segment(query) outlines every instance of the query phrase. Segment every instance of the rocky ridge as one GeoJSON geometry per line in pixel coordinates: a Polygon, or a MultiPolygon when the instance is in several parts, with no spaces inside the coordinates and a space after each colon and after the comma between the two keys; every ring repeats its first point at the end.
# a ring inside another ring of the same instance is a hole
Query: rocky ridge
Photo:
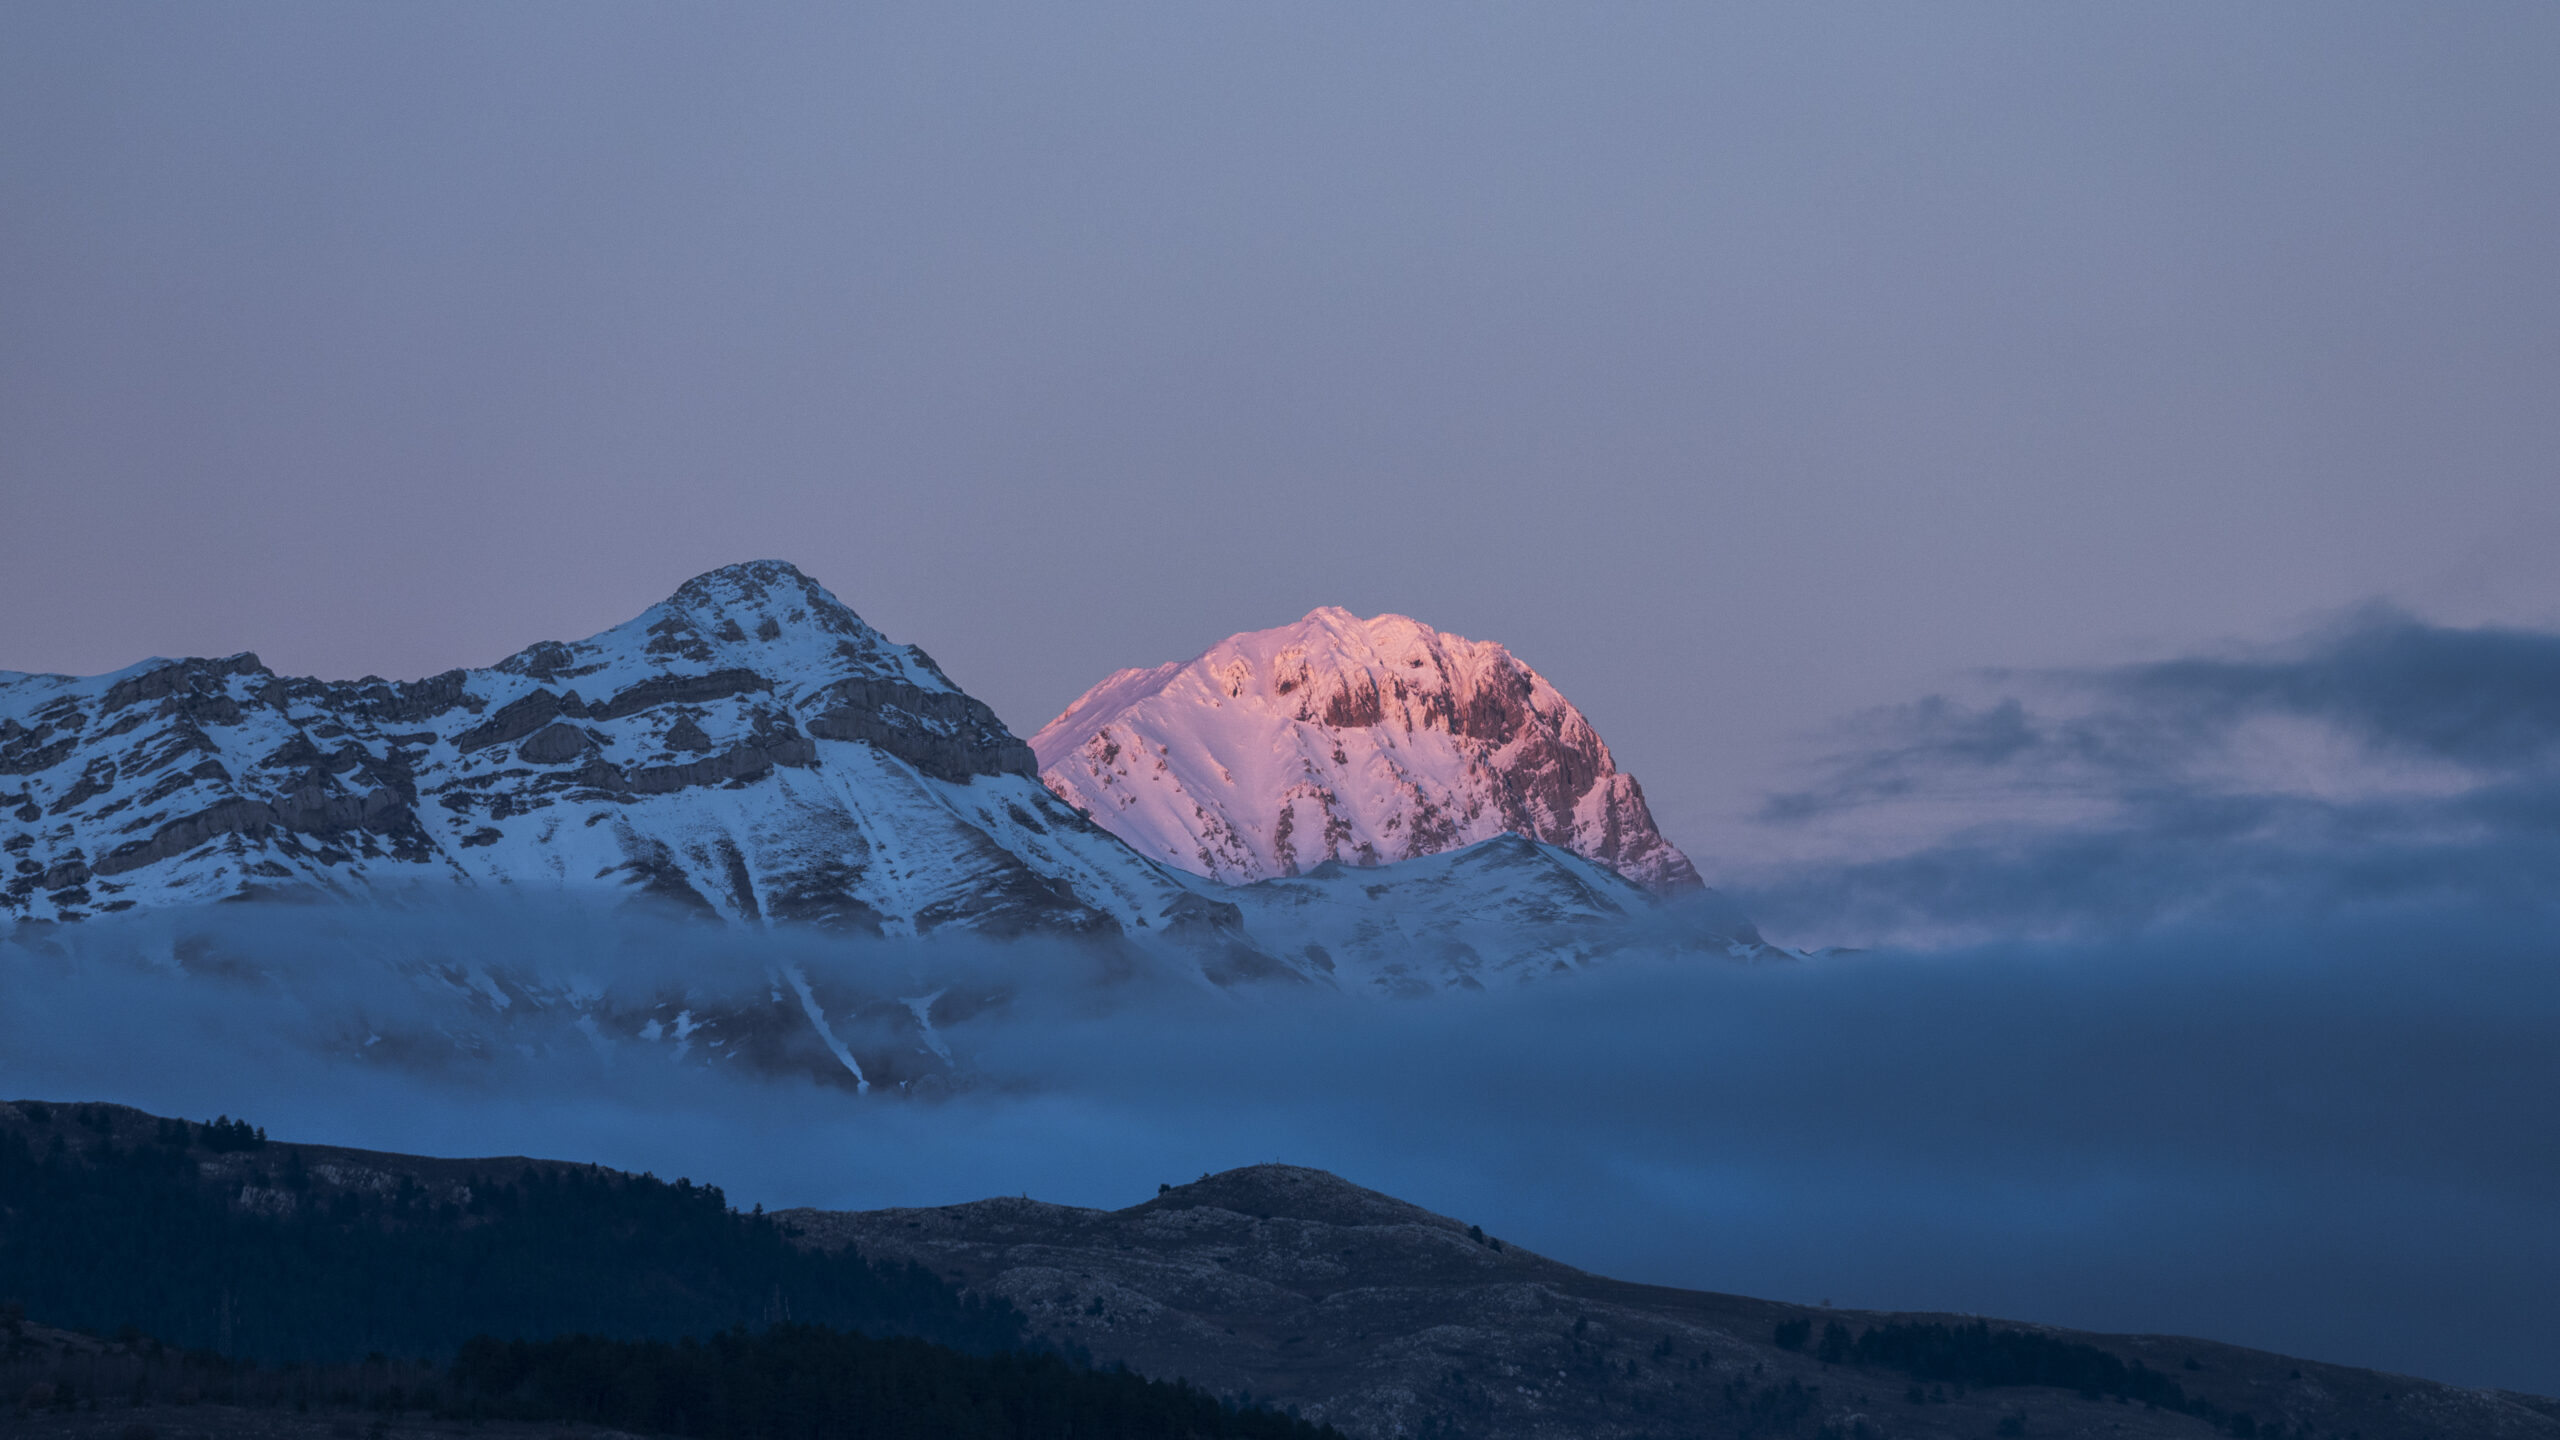
{"type": "Polygon", "coordinates": [[[252,656],[150,662],[97,678],[0,673],[0,917],[59,922],[146,906],[231,899],[289,890],[369,896],[422,880],[642,894],[691,913],[750,922],[793,921],[854,934],[922,934],[953,926],[984,933],[1121,934],[1149,928],[1190,889],[1057,802],[1035,778],[1031,751],[919,649],[890,642],[795,567],[767,560],[713,570],[627,623],[583,641],[537,643],[492,666],[404,682],[278,676],[252,656]]]}
{"type": "Polygon", "coordinates": [[[1465,639],[1395,614],[1366,619],[1326,606],[1287,627],[1232,636],[1191,661],[1114,673],[1032,737],[1043,781],[1148,857],[1232,884],[1300,875],[1327,861],[1361,868],[1436,854],[1511,832],[1569,850],[1666,895],[1701,888],[1693,865],[1658,832],[1635,778],[1622,772],[1581,712],[1502,645],[1465,639]]]}

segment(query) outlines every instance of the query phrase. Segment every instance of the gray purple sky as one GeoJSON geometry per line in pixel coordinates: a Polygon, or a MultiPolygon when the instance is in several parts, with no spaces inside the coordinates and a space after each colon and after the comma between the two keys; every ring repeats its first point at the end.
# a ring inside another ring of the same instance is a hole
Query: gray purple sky
{"type": "Polygon", "coordinates": [[[1338,603],[1506,642],[1583,705],[1709,872],[1810,729],[1976,666],[2102,664],[2290,635],[2376,596],[2449,624],[2560,624],[2560,10],[2547,5],[1200,6],[128,5],[79,2],[0,9],[0,668],[104,671],[148,655],[252,650],[293,672],[418,675],[619,622],[703,568],[766,554],[795,560],[1029,733],[1099,676],[1338,603]]]}

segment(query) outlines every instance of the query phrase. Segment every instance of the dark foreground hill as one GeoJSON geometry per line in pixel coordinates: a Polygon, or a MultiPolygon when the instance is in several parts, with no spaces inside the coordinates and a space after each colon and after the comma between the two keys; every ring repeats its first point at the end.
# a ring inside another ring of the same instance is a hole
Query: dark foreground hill
{"type": "Polygon", "coordinates": [[[939,1208],[850,1213],[783,1211],[810,1239],[920,1263],[975,1292],[1011,1300],[1037,1334],[1086,1347],[1098,1359],[1291,1408],[1357,1436],[1464,1436],[1479,1440],[1626,1440],[1662,1436],[1946,1437],[2227,1435],[2332,1440],[2560,1436],[2560,1401],[2446,1385],[2177,1337],[2096,1335],[1952,1316],[1843,1312],[1622,1282],[1582,1272],[1320,1171],[1266,1164],[1208,1177],[1121,1211],[1099,1211],[1007,1198],[939,1208]]]}
{"type": "Polygon", "coordinates": [[[805,1247],[767,1216],[732,1211],[717,1188],[520,1158],[449,1162],[277,1142],[242,1121],[185,1122],[109,1105],[0,1104],[0,1433],[145,1437],[352,1434],[404,1434],[449,1423],[588,1425],[714,1440],[782,1440],[856,1434],[887,1440],[1209,1440],[1326,1440],[1332,1431],[1121,1371],[1100,1371],[1025,1338],[1022,1318],[1003,1302],[965,1296],[918,1266],[805,1247]]]}
{"type": "Polygon", "coordinates": [[[982,1354],[1019,1345],[1023,1322],[1006,1304],[965,1297],[915,1264],[809,1253],[766,1216],[736,1214],[717,1187],[524,1158],[448,1161],[270,1141],[245,1122],[194,1123],[113,1105],[0,1104],[0,1297],[38,1321],[105,1333],[127,1327],[172,1345],[276,1364],[447,1354],[474,1335],[537,1339],[576,1331],[630,1339],[668,1339],[790,1319],[927,1339],[982,1354]]]}
{"type": "Polygon", "coordinates": [[[839,1436],[905,1440],[1341,1440],[1339,1432],[1276,1413],[1226,1404],[1195,1388],[1081,1366],[1059,1355],[1018,1351],[979,1356],[905,1337],[878,1337],[790,1323],[671,1343],[570,1336],[541,1342],[473,1340],[449,1363],[374,1358],[351,1365],[270,1368],[175,1350],[133,1335],[104,1340],[0,1316],[0,1395],[0,1433],[84,1440],[308,1440],[453,1434],[560,1437],[580,1433],[669,1435],[706,1440],[803,1440],[839,1436]]]}

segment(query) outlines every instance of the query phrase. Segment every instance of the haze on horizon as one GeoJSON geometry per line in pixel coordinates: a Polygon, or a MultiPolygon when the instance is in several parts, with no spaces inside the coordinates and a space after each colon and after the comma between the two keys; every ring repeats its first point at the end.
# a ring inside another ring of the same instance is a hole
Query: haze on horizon
{"type": "Polygon", "coordinates": [[[661,4],[458,10],[26,4],[0,21],[0,668],[101,672],[153,654],[257,652],[288,672],[420,675],[617,623],[705,568],[770,553],[794,560],[1030,733],[1095,679],[1336,604],[1504,642],[1582,706],[1710,873],[1808,729],[1976,666],[2106,663],[2281,636],[2378,596],[2451,624],[2560,622],[2560,406],[2558,15],[2546,6],[1602,7],[778,7],[745,15],[661,4]]]}

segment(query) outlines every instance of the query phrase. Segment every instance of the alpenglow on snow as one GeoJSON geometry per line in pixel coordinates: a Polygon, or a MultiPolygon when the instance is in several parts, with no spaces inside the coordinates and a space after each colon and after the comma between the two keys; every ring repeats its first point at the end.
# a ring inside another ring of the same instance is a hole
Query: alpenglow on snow
{"type": "Polygon", "coordinates": [[[1145,855],[1230,884],[1298,875],[1328,861],[1370,867],[1448,851],[1509,832],[1559,846],[1664,894],[1698,889],[1701,882],[1690,861],[1658,832],[1635,778],[1620,771],[1585,717],[1548,682],[1497,643],[1468,640],[1396,614],[1366,619],[1326,606],[1290,626],[1232,636],[1191,661],[1111,674],[1032,738],[1044,783],[1145,855]]]}

